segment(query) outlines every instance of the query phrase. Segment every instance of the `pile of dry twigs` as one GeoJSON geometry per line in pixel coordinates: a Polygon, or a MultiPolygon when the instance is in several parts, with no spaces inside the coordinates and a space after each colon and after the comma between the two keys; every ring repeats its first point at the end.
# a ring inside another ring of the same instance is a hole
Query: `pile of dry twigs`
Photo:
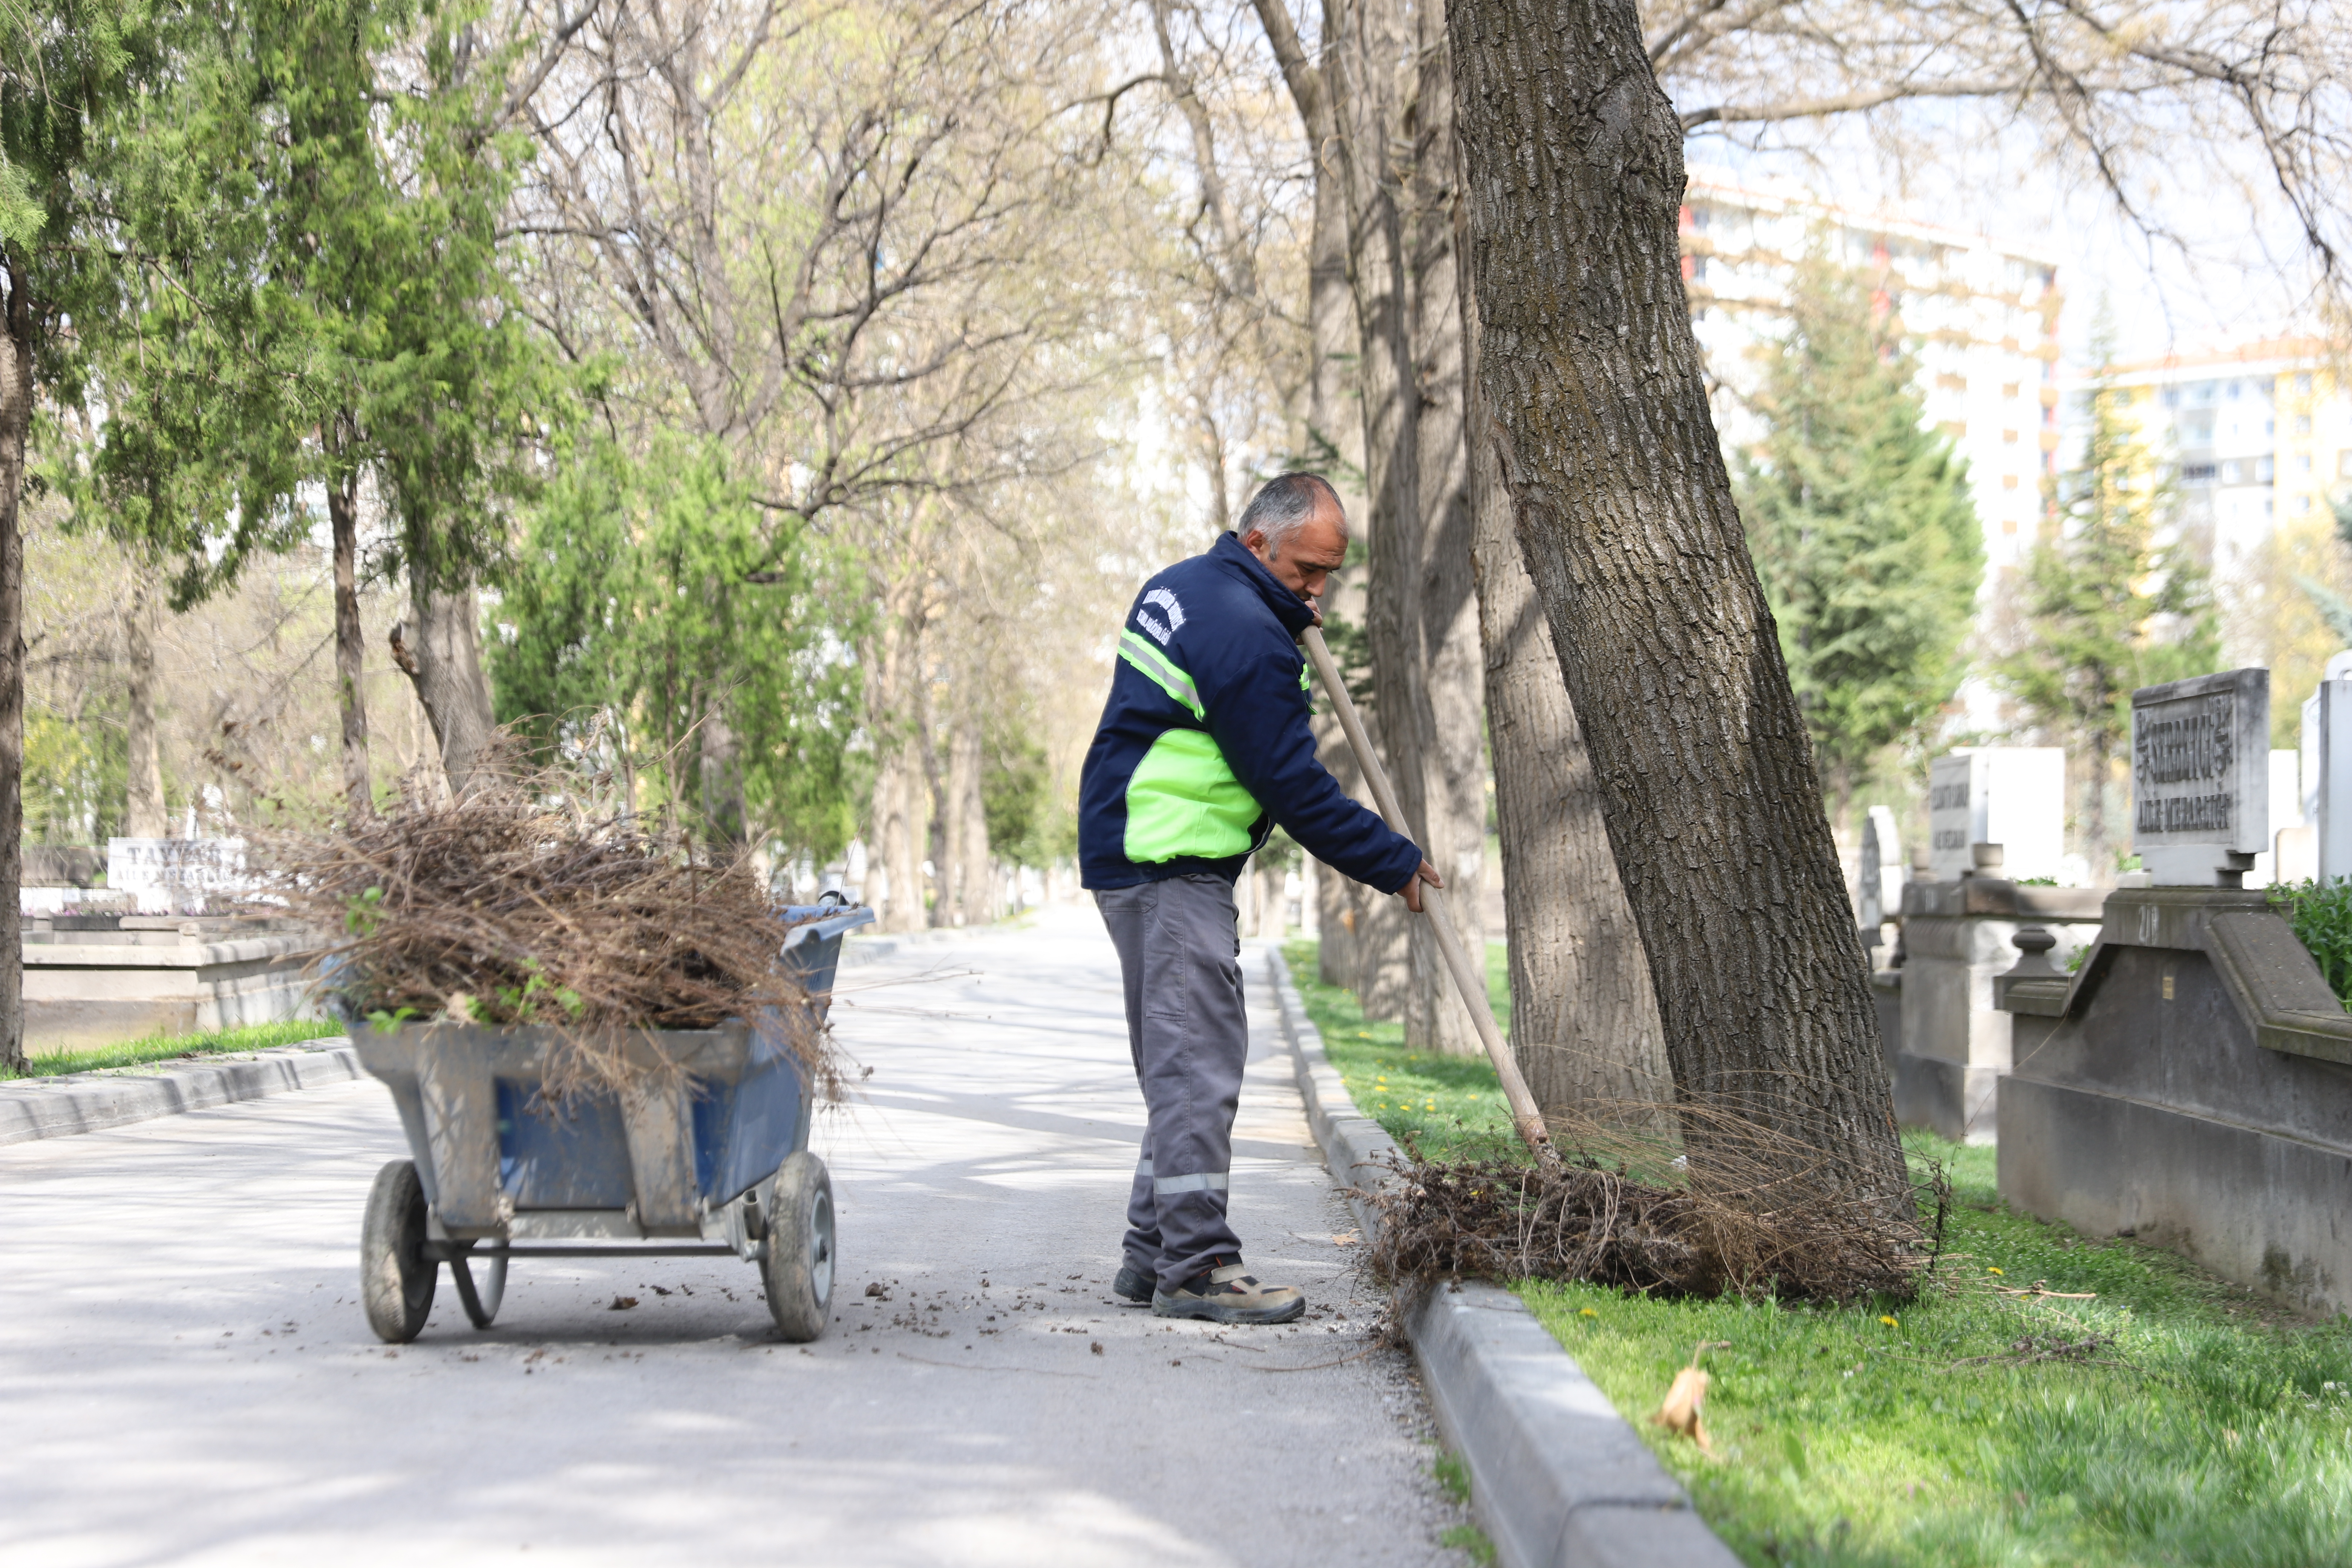
{"type": "Polygon", "coordinates": [[[1706,1115],[1685,1104],[1680,1149],[1550,1116],[1555,1140],[1579,1154],[1552,1171],[1512,1158],[1393,1161],[1393,1178],[1370,1195],[1381,1216],[1370,1265],[1381,1277],[1412,1289],[1448,1278],[1542,1279],[1590,1281],[1633,1291],[1698,1296],[1770,1293],[1783,1299],[1841,1302],[1875,1294],[1908,1299],[1933,1264],[1950,1198],[1942,1177],[1889,1193],[1859,1189],[1802,1141],[1719,1108],[1706,1115]]]}
{"type": "Polygon", "coordinates": [[[830,1044],[808,1019],[804,988],[777,963],[786,928],[749,866],[714,863],[685,844],[650,837],[636,820],[586,817],[556,779],[542,774],[508,777],[452,802],[414,792],[393,810],[330,833],[278,833],[259,843],[277,895],[331,938],[320,968],[347,1013],[383,1023],[450,1019],[488,1026],[546,1026],[558,1034],[545,1064],[549,1094],[627,1088],[647,1070],[643,1030],[708,1029],[772,1009],[825,1092],[835,1087],[830,1044]]]}

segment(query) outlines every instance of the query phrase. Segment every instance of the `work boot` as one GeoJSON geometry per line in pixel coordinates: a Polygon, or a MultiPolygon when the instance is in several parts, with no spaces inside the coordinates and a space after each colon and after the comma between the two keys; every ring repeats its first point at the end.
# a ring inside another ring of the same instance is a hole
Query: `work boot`
{"type": "Polygon", "coordinates": [[[1138,1270],[1131,1266],[1123,1265],[1118,1270],[1112,1286],[1115,1294],[1134,1304],[1148,1305],[1153,1301],[1156,1287],[1154,1276],[1138,1270]]]}
{"type": "Polygon", "coordinates": [[[1154,1316],[1202,1320],[1229,1324],[1279,1324],[1301,1317],[1307,1305],[1302,1292],[1295,1287],[1261,1285],[1238,1260],[1197,1275],[1173,1291],[1156,1291],[1151,1301],[1154,1316]]]}

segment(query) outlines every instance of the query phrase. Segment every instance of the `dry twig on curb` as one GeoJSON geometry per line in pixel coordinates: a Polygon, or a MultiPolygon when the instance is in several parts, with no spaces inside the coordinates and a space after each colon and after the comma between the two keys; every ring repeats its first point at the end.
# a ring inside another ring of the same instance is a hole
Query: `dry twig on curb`
{"type": "Polygon", "coordinates": [[[1439,1161],[1391,1158],[1397,1179],[1370,1197],[1381,1219],[1370,1262],[1375,1274],[1410,1293],[1448,1278],[1584,1280],[1633,1291],[1698,1296],[1770,1292],[1784,1298],[1841,1303],[1871,1295],[1912,1298],[1935,1258],[1948,1206],[1948,1186],[1938,1174],[1924,1185],[1935,1217],[1924,1227],[1917,1218],[1922,1193],[1910,1187],[1893,1194],[1843,1187],[1813,1151],[1784,1134],[1766,1133],[1721,1109],[1704,1120],[1705,1142],[1693,1135],[1694,1115],[1683,1105],[1682,1147],[1697,1151],[1697,1162],[1597,1129],[1561,1128],[1560,1145],[1584,1153],[1557,1172],[1507,1159],[1439,1161]]]}

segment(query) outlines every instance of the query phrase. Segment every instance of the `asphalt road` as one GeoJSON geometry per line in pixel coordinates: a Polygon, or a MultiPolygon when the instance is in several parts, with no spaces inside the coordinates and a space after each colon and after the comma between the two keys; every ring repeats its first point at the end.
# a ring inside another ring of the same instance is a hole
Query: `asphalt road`
{"type": "Polygon", "coordinates": [[[1464,1518],[1432,1481],[1427,1413],[1404,1360],[1367,1338],[1379,1301],[1349,1273],[1349,1215],[1310,1145],[1265,979],[1252,969],[1253,1055],[1234,1173],[1234,1210],[1255,1269],[1308,1289],[1309,1318],[1276,1331],[1162,1323],[1108,1293],[1141,1110],[1127,1058],[1114,956],[1090,906],[1048,911],[1022,933],[910,943],[843,973],[835,1018],[840,1041],[871,1072],[856,1103],[823,1117],[813,1142],[835,1173],[842,1263],[831,1332],[808,1348],[774,1342],[751,1266],[704,1258],[518,1266],[495,1329],[472,1331],[445,1282],[423,1339],[394,1351],[373,1340],[357,1305],[357,1244],[364,1194],[379,1164],[405,1152],[387,1095],[372,1080],[0,1151],[0,1562],[46,1564],[470,1563],[857,1564],[1462,1564],[1437,1539],[1464,1518]]]}

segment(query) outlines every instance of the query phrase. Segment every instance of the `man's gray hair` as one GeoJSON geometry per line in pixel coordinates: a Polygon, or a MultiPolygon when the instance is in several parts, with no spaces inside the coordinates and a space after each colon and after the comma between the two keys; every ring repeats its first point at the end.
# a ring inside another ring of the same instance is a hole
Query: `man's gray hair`
{"type": "Polygon", "coordinates": [[[1271,479],[1259,489],[1244,510],[1234,532],[1244,542],[1253,531],[1263,532],[1269,556],[1277,557],[1315,512],[1318,502],[1328,496],[1339,517],[1342,540],[1349,536],[1349,523],[1335,489],[1320,475],[1292,471],[1271,479]]]}

